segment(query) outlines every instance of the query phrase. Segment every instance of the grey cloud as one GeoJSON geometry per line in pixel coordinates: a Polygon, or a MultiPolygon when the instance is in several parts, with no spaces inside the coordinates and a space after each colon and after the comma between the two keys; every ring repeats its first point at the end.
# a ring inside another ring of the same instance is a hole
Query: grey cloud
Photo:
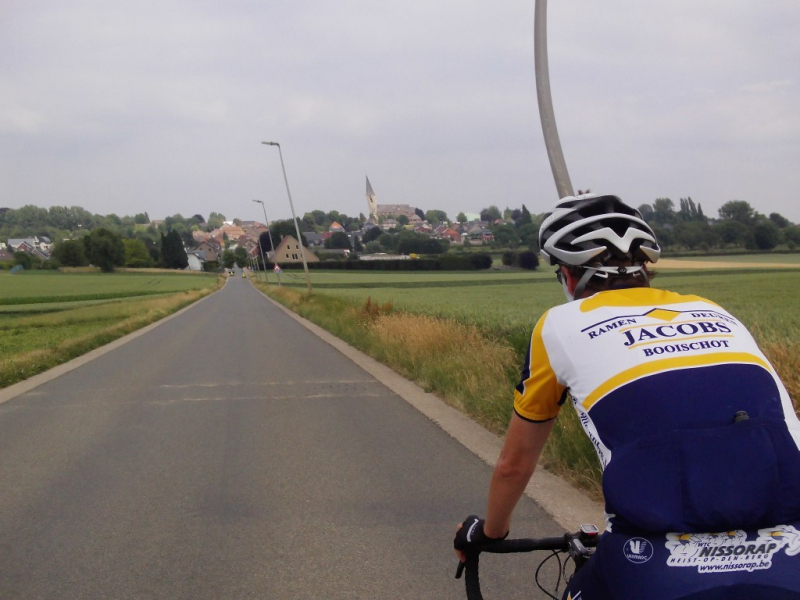
{"type": "MultiPolygon", "coordinates": [[[[281,141],[298,212],[319,208],[355,214],[365,211],[364,175],[368,173],[380,200],[471,213],[491,204],[543,211],[556,199],[539,127],[534,84],[531,1],[365,1],[155,1],[45,0],[16,4],[0,27],[0,80],[5,96],[0,112],[0,205],[79,204],[96,212],[168,214],[218,211],[256,219],[250,198],[273,202],[270,217],[288,217],[283,180],[275,150],[259,144],[267,138],[281,141]]],[[[800,222],[800,209],[779,193],[800,183],[794,169],[800,155],[799,94],[794,72],[800,49],[796,0],[760,4],[745,0],[676,0],[665,4],[634,0],[550,0],[551,75],[559,129],[575,186],[614,191],[645,203],[661,196],[691,196],[711,214],[728,199],[746,199],[763,212],[777,211],[800,222]]]]}

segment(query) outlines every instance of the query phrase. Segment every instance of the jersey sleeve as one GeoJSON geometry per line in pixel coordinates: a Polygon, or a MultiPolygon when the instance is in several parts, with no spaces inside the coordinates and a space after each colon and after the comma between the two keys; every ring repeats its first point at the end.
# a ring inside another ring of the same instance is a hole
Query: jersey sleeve
{"type": "Polygon", "coordinates": [[[514,396],[514,410],[518,416],[526,420],[536,422],[543,422],[555,418],[560,410],[562,399],[566,390],[566,386],[561,384],[552,368],[543,336],[544,326],[548,313],[545,313],[538,322],[533,332],[523,368],[520,382],[515,389],[514,396]]]}

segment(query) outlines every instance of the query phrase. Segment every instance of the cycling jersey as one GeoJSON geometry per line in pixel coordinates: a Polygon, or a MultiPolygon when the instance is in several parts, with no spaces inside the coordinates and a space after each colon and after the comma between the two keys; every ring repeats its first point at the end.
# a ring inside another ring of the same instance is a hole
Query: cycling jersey
{"type": "Polygon", "coordinates": [[[636,599],[659,600],[751,600],[755,599],[786,600],[800,600],[800,522],[776,527],[768,527],[755,530],[735,530],[718,533],[649,535],[614,533],[604,535],[593,557],[571,580],[563,596],[565,600],[627,600],[636,599]]]}
{"type": "Polygon", "coordinates": [[[568,396],[604,468],[603,479],[608,531],[683,532],[754,528],[800,520],[800,426],[787,391],[745,327],[728,312],[707,299],[649,288],[608,290],[551,309],[538,322],[533,333],[521,380],[515,392],[515,414],[531,422],[553,419],[568,396]]]}

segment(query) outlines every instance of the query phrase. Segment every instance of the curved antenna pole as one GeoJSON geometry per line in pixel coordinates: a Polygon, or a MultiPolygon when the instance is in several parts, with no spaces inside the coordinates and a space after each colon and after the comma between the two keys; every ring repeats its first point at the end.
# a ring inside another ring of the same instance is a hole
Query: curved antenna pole
{"type": "Polygon", "coordinates": [[[534,29],[534,52],[537,95],[539,111],[546,148],[559,198],[574,195],[572,186],[561,146],[556,124],[550,88],[547,48],[547,0],[536,0],[535,6],[534,29]]]}

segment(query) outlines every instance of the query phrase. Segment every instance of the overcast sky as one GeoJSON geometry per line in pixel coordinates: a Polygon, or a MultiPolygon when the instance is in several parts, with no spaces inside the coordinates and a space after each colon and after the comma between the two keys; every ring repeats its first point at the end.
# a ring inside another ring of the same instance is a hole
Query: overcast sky
{"type": "MultiPolygon", "coordinates": [[[[263,219],[262,208],[250,200],[264,199],[270,220],[291,217],[278,152],[260,141],[280,141],[297,216],[314,209],[366,214],[365,174],[382,204],[405,203],[426,210],[477,212],[490,205],[545,212],[557,199],[538,118],[533,61],[533,0],[12,0],[0,3],[0,207],[78,205],[96,213],[126,215],[147,211],[152,218],[218,211],[230,218],[263,219]]],[[[761,213],[777,212],[800,223],[800,3],[796,0],[603,0],[550,0],[548,24],[551,83],[559,133],[574,188],[617,194],[634,206],[662,197],[692,197],[712,217],[726,200],[746,200],[761,213]]]]}

